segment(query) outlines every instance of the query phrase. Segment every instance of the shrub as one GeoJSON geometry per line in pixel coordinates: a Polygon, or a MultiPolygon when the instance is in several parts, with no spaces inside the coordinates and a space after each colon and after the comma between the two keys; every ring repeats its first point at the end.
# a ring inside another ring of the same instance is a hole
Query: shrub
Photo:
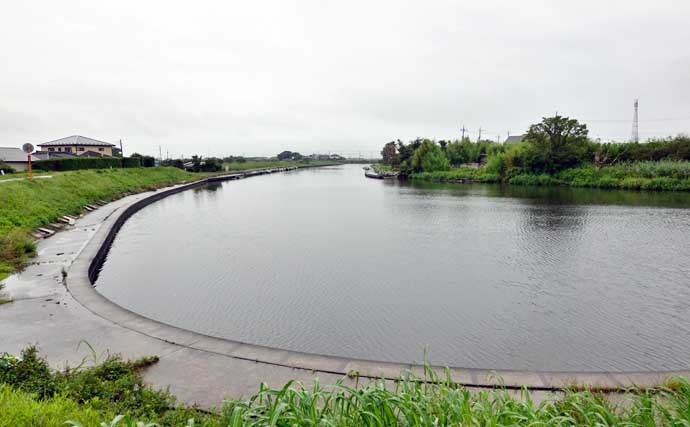
{"type": "Polygon", "coordinates": [[[6,174],[11,174],[16,172],[16,170],[8,164],[1,161],[0,162],[0,170],[4,172],[6,174]]]}
{"type": "MultiPolygon", "coordinates": [[[[18,268],[25,263],[27,259],[35,254],[36,248],[35,242],[30,238],[26,232],[18,229],[14,229],[4,234],[0,234],[0,262],[7,260],[12,260],[7,267],[18,268]]],[[[8,273],[12,270],[8,268],[3,272],[0,264],[0,280],[4,274],[8,273]]]]}
{"type": "Polygon", "coordinates": [[[141,167],[154,167],[156,162],[155,157],[151,156],[142,155],[138,153],[135,153],[131,155],[131,159],[139,159],[139,160],[141,167]]]}
{"type": "Polygon", "coordinates": [[[88,169],[97,169],[120,168],[124,166],[126,168],[141,167],[141,160],[137,157],[124,158],[118,157],[74,157],[72,158],[52,159],[39,161],[34,163],[34,168],[46,171],[62,171],[88,169]]]}
{"type": "Polygon", "coordinates": [[[192,408],[177,407],[175,398],[165,391],[156,391],[144,383],[140,373],[142,369],[158,361],[158,357],[147,357],[131,361],[126,361],[115,355],[110,355],[101,363],[93,366],[68,369],[63,372],[52,371],[45,360],[39,357],[35,347],[29,347],[21,352],[21,357],[17,358],[6,354],[0,356],[0,383],[33,395],[39,400],[48,400],[60,396],[78,404],[85,405],[91,409],[111,413],[129,414],[136,417],[155,417],[163,421],[161,425],[179,425],[194,417],[203,418],[204,416],[192,408]]]}
{"type": "Polygon", "coordinates": [[[412,168],[414,172],[427,172],[444,171],[450,169],[450,165],[444,153],[438,145],[426,139],[417,150],[415,150],[412,160],[412,168]]]}

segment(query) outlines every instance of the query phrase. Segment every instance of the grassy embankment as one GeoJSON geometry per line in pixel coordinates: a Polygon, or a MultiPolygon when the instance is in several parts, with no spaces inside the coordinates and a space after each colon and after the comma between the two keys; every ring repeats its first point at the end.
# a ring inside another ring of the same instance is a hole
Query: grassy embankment
{"type": "Polygon", "coordinates": [[[125,194],[149,190],[196,179],[198,175],[192,174],[173,168],[135,168],[131,169],[111,169],[64,172],[52,172],[52,179],[38,179],[31,182],[27,180],[4,183],[0,184],[0,280],[24,265],[27,260],[35,252],[35,244],[29,233],[36,228],[53,222],[62,215],[79,213],[85,204],[91,204],[99,200],[113,200],[125,194]]]}
{"type": "Polygon", "coordinates": [[[380,173],[390,172],[394,172],[393,166],[381,163],[374,163],[376,164],[371,164],[371,167],[375,172],[380,173]]]}
{"type": "Polygon", "coordinates": [[[163,426],[239,427],[244,426],[320,426],[343,427],[372,426],[499,426],[504,425],[527,426],[660,426],[690,426],[690,383],[684,380],[675,381],[664,387],[630,392],[624,396],[624,403],[613,405],[603,395],[588,391],[569,391],[562,397],[549,399],[535,405],[526,391],[518,398],[501,389],[474,393],[428,371],[425,378],[432,381],[401,380],[391,387],[386,387],[379,381],[366,383],[353,388],[342,385],[323,387],[317,384],[308,388],[292,381],[280,389],[262,388],[248,400],[229,400],[218,411],[206,412],[176,404],[175,400],[168,392],[155,391],[143,383],[140,372],[158,359],[148,358],[127,362],[112,356],[99,365],[53,373],[44,361],[38,358],[34,349],[26,349],[20,359],[7,355],[0,357],[0,427],[45,426],[81,425],[88,427],[102,425],[136,426],[135,421],[163,426]],[[126,418],[113,424],[121,414],[126,418]]]}
{"type": "MultiPolygon", "coordinates": [[[[690,191],[690,162],[678,161],[647,161],[645,162],[621,163],[600,168],[590,165],[565,170],[555,175],[543,174],[521,174],[505,177],[504,182],[514,185],[564,185],[577,187],[642,190],[690,191]]],[[[492,173],[489,166],[477,169],[467,168],[452,169],[448,171],[426,172],[410,175],[414,179],[442,182],[458,182],[462,181],[481,182],[502,182],[498,174],[492,173]]]]}

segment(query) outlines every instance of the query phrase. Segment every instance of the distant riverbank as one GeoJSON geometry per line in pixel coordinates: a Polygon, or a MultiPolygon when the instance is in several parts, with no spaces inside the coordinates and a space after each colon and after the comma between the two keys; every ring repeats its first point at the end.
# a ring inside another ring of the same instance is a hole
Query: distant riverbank
{"type": "Polygon", "coordinates": [[[438,182],[448,182],[469,183],[473,182],[490,183],[504,183],[512,185],[535,185],[539,186],[556,185],[562,185],[578,187],[639,190],[670,191],[690,191],[690,162],[684,161],[646,161],[644,162],[623,163],[598,168],[591,165],[568,169],[556,174],[518,174],[501,179],[500,175],[487,172],[485,168],[460,168],[443,171],[413,173],[409,175],[410,179],[438,182]]]}

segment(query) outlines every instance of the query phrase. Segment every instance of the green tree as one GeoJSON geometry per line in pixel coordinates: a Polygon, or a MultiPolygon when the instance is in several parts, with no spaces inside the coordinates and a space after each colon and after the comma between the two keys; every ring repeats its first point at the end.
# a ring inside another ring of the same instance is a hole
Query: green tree
{"type": "Polygon", "coordinates": [[[297,152],[292,152],[287,150],[278,154],[277,157],[278,160],[299,160],[303,157],[302,156],[301,154],[297,152]]]}
{"type": "Polygon", "coordinates": [[[395,141],[392,141],[386,144],[385,144],[381,152],[382,157],[383,159],[383,163],[389,165],[393,165],[397,162],[396,145],[395,141]]]}
{"type": "Polygon", "coordinates": [[[450,167],[448,160],[439,146],[430,140],[424,140],[419,147],[415,151],[413,156],[411,165],[414,172],[428,172],[448,170],[450,167]]]}
{"type": "MultiPolygon", "coordinates": [[[[451,165],[458,166],[468,162],[469,158],[469,154],[464,145],[465,144],[458,141],[455,141],[447,145],[446,151],[446,155],[451,165]]],[[[470,145],[472,144],[468,142],[470,145]]]]}
{"type": "Polygon", "coordinates": [[[587,138],[588,132],[586,125],[580,123],[575,119],[557,115],[553,117],[544,117],[541,123],[531,125],[524,139],[532,143],[537,152],[543,160],[543,171],[550,173],[555,173],[567,168],[576,166],[586,160],[588,152],[591,148],[587,138]]]}

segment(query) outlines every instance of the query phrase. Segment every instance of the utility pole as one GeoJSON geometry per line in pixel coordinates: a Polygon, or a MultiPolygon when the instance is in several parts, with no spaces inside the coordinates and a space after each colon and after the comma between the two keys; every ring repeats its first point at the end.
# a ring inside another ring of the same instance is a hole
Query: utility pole
{"type": "Polygon", "coordinates": [[[160,164],[162,164],[163,160],[162,153],[162,149],[160,144],[159,146],[159,154],[160,164]]]}
{"type": "Polygon", "coordinates": [[[122,139],[119,140],[120,150],[122,151],[120,151],[122,159],[122,168],[125,168],[125,158],[123,148],[122,139]]]}
{"type": "Polygon", "coordinates": [[[464,140],[466,130],[467,130],[464,125],[463,123],[462,130],[461,128],[462,134],[461,141],[464,140]]]}
{"type": "Polygon", "coordinates": [[[634,111],[632,127],[632,139],[631,137],[632,142],[638,143],[639,141],[638,115],[638,99],[635,99],[634,104],[634,111]]]}
{"type": "Polygon", "coordinates": [[[480,125],[478,132],[478,137],[477,142],[480,142],[481,140],[482,127],[480,125]]]}

